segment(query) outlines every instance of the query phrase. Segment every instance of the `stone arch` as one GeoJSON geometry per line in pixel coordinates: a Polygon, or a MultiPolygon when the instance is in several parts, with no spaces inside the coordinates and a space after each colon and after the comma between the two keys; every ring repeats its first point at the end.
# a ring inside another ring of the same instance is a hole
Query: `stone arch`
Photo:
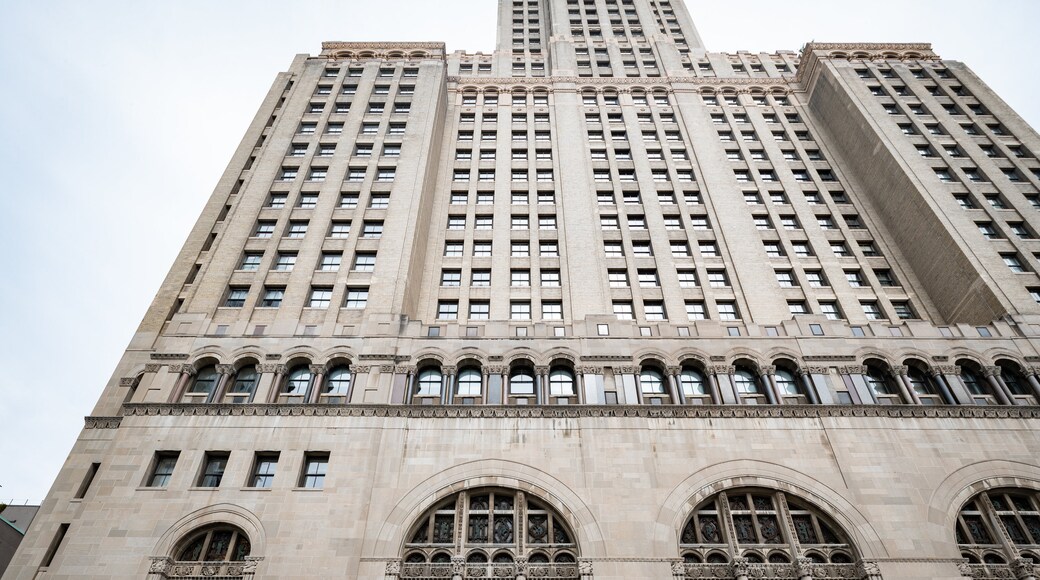
{"type": "Polygon", "coordinates": [[[635,352],[632,357],[637,365],[642,365],[646,362],[656,362],[663,366],[674,364],[674,358],[667,355],[662,351],[652,348],[645,348],[635,352]]]}
{"type": "Polygon", "coordinates": [[[866,348],[858,349],[853,355],[861,365],[865,365],[867,359],[876,359],[884,363],[889,367],[893,366],[892,358],[887,354],[878,351],[872,348],[868,347],[866,348]]]}
{"type": "Polygon", "coordinates": [[[1027,366],[1021,354],[1015,352],[1005,348],[996,347],[996,348],[987,349],[983,354],[987,363],[990,365],[994,365],[999,360],[1010,360],[1020,367],[1024,368],[1027,366]]]}
{"type": "Polygon", "coordinates": [[[652,557],[675,558],[678,545],[678,535],[695,507],[704,500],[718,492],[737,487],[760,487],[787,492],[812,503],[845,531],[863,559],[885,558],[888,554],[882,539],[864,515],[837,490],[807,474],[776,463],[743,459],[719,463],[692,474],[676,486],[662,504],[654,523],[652,557]]]}
{"type": "Polygon", "coordinates": [[[310,345],[294,345],[288,348],[282,358],[283,361],[288,361],[294,358],[305,358],[311,361],[318,361],[321,353],[311,346],[310,345]]]}
{"type": "Polygon", "coordinates": [[[545,354],[542,359],[542,364],[549,365],[563,361],[567,363],[572,367],[576,366],[579,359],[579,355],[571,349],[563,347],[556,347],[545,354]]]}
{"type": "Polygon", "coordinates": [[[540,359],[537,353],[531,349],[524,347],[521,347],[512,349],[503,356],[503,360],[506,365],[511,365],[519,361],[525,361],[531,365],[536,365],[540,359]]]}
{"type": "Polygon", "coordinates": [[[731,366],[735,366],[739,364],[743,361],[746,361],[752,369],[758,372],[762,365],[762,360],[758,354],[747,350],[738,348],[730,351],[726,356],[726,358],[731,366]]]}
{"type": "Polygon", "coordinates": [[[694,348],[687,347],[678,351],[674,357],[678,364],[688,364],[699,365],[706,368],[710,365],[710,355],[694,348]]]}
{"type": "Polygon", "coordinates": [[[263,358],[261,355],[247,352],[236,356],[231,363],[236,372],[246,366],[250,365],[254,365],[258,366],[262,364],[263,358]]]}
{"type": "Polygon", "coordinates": [[[951,545],[956,546],[953,537],[957,515],[968,500],[982,491],[1007,487],[1015,487],[1040,490],[1040,464],[1031,464],[1023,462],[999,459],[979,461],[963,466],[952,472],[934,489],[927,502],[928,510],[928,520],[930,524],[942,526],[943,532],[951,541],[951,545]]]}
{"type": "Polygon", "coordinates": [[[454,361],[450,364],[453,364],[460,367],[465,361],[474,361],[481,367],[487,366],[487,354],[476,348],[463,348],[452,356],[449,360],[454,361]]]}
{"type": "Polygon", "coordinates": [[[255,556],[263,556],[266,552],[266,533],[259,518],[246,508],[234,504],[224,503],[211,505],[197,510],[186,515],[169,527],[163,534],[153,549],[152,555],[156,557],[164,557],[171,556],[179,542],[194,531],[203,527],[219,524],[228,524],[236,526],[246,533],[249,538],[252,549],[251,554],[255,556]]]}
{"type": "Polygon", "coordinates": [[[206,366],[221,364],[229,358],[223,350],[215,347],[203,347],[191,355],[189,359],[189,363],[196,371],[206,366]]]}
{"type": "Polygon", "coordinates": [[[357,361],[357,356],[352,348],[340,346],[336,346],[325,350],[315,357],[315,364],[326,364],[336,359],[348,359],[352,361],[357,361]]]}
{"type": "Polygon", "coordinates": [[[405,544],[406,535],[414,520],[444,498],[465,489],[481,487],[501,487],[520,490],[529,493],[550,506],[565,518],[575,535],[583,557],[603,557],[607,555],[604,537],[589,505],[565,483],[548,473],[526,464],[498,459],[486,459],[459,464],[440,471],[421,482],[391,504],[395,506],[387,516],[374,539],[367,542],[363,550],[366,557],[381,557],[398,558],[405,544]]]}
{"type": "Polygon", "coordinates": [[[445,364],[445,361],[452,359],[445,351],[438,349],[427,349],[413,356],[413,358],[418,364],[425,360],[431,360],[435,361],[439,364],[445,364]]]}

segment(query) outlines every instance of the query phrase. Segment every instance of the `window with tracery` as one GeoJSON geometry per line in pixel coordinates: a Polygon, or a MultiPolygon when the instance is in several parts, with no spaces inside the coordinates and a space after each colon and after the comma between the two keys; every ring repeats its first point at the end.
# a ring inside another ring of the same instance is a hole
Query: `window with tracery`
{"type": "Polygon", "coordinates": [[[410,532],[404,548],[401,578],[451,578],[451,561],[465,561],[465,578],[508,577],[519,558],[526,558],[529,578],[536,576],[532,566],[552,578],[578,578],[577,567],[578,548],[573,534],[562,517],[545,503],[520,491],[496,488],[463,491],[442,501],[418,519],[410,532]]]}
{"type": "Polygon", "coordinates": [[[749,562],[779,564],[795,562],[799,558],[807,558],[816,563],[850,564],[856,561],[856,553],[847,536],[835,523],[806,502],[783,492],[764,489],[740,489],[722,492],[702,502],[694,511],[682,530],[680,537],[680,553],[685,562],[717,564],[731,562],[735,557],[747,558],[749,562]]]}
{"type": "Polygon", "coordinates": [[[257,558],[250,558],[251,544],[248,536],[239,528],[224,524],[202,528],[191,533],[174,549],[171,563],[164,557],[153,563],[151,571],[163,578],[197,578],[201,577],[234,578],[253,577],[257,558]]]}
{"type": "Polygon", "coordinates": [[[1017,558],[1026,558],[1040,565],[1040,492],[1026,489],[1000,489],[980,493],[967,502],[958,515],[956,527],[956,538],[963,557],[973,564],[1006,564],[1017,558]]]}

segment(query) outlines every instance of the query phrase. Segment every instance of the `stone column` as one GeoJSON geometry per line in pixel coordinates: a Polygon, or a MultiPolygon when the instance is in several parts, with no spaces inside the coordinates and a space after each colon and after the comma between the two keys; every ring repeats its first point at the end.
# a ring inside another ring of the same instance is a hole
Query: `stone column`
{"type": "MultiPolygon", "coordinates": [[[[312,382],[311,393],[308,394],[307,398],[307,402],[312,404],[318,402],[322,385],[327,369],[326,365],[313,365],[314,364],[308,366],[312,376],[312,382]]],[[[350,383],[353,384],[353,379],[350,383]]]]}
{"type": "Polygon", "coordinates": [[[810,404],[816,405],[820,404],[820,399],[816,392],[815,385],[813,384],[810,369],[806,368],[799,369],[799,377],[802,382],[805,392],[810,404]]]}
{"type": "MultiPolygon", "coordinates": [[[[412,402],[417,371],[414,366],[410,366],[407,371],[406,390],[404,400],[404,404],[411,404],[412,402]]],[[[353,388],[353,379],[352,381],[352,390],[353,388]]]]}
{"type": "Polygon", "coordinates": [[[685,396],[680,387],[678,377],[681,372],[681,367],[677,366],[666,366],[666,372],[670,394],[672,399],[672,404],[686,405],[685,396]]]}
{"type": "Polygon", "coordinates": [[[1027,380],[1032,388],[1037,404],[1040,404],[1040,380],[1038,380],[1037,376],[1040,371],[1040,367],[1028,367],[1023,370],[1027,380]]]}
{"type": "Polygon", "coordinates": [[[263,402],[264,401],[271,403],[277,401],[278,391],[281,379],[286,371],[285,364],[258,364],[258,370],[261,374],[258,380],[257,391],[254,400],[263,402]]]}
{"type": "Polygon", "coordinates": [[[1017,558],[1012,561],[1011,567],[1017,580],[1037,580],[1036,566],[1031,560],[1023,558],[1017,558]]]}
{"type": "Polygon", "coordinates": [[[671,561],[671,566],[672,576],[673,580],[682,580],[685,576],[685,565],[683,561],[679,560],[671,561]]]}
{"type": "Polygon", "coordinates": [[[862,560],[857,563],[857,577],[860,580],[882,580],[881,570],[876,562],[867,560],[862,560]]]}
{"type": "Polygon", "coordinates": [[[1002,369],[998,366],[988,366],[983,368],[984,374],[995,395],[1002,405],[1012,405],[1013,403],[1009,393],[1006,391],[1006,387],[998,380],[1002,369]]]}
{"type": "Polygon", "coordinates": [[[391,560],[387,561],[385,569],[385,576],[384,580],[396,580],[399,576],[401,572],[401,560],[391,560]]]}
{"type": "Polygon", "coordinates": [[[767,398],[768,403],[774,405],[781,404],[782,398],[777,391],[773,377],[775,373],[776,367],[772,365],[769,365],[760,367],[760,379],[767,398]]]}
{"type": "Polygon", "coordinates": [[[723,365],[713,365],[708,368],[709,374],[709,383],[711,390],[711,394],[714,404],[724,404],[718,379],[718,374],[732,375],[736,367],[723,365]]]}
{"type": "Polygon", "coordinates": [[[905,401],[909,401],[920,406],[921,402],[908,379],[908,367],[904,365],[896,365],[891,368],[892,374],[896,377],[898,385],[905,401]]]}
{"type": "Polygon", "coordinates": [[[455,379],[457,371],[457,366],[443,366],[442,370],[443,375],[442,382],[441,404],[453,404],[454,401],[455,379]]]}
{"type": "Polygon", "coordinates": [[[549,389],[548,380],[549,366],[535,366],[536,390],[536,403],[544,405],[549,404],[549,389]]]}
{"type": "Polygon", "coordinates": [[[749,572],[750,564],[747,558],[739,557],[733,558],[732,568],[734,580],[749,580],[749,572]]]}
{"type": "Polygon", "coordinates": [[[929,369],[929,374],[932,379],[937,385],[946,404],[951,405],[956,404],[956,400],[950,390],[942,373],[939,368],[933,367],[929,369]]]}
{"type": "Polygon", "coordinates": [[[812,561],[808,558],[797,558],[795,566],[796,576],[798,580],[813,580],[812,573],[812,561]]]}
{"type": "Polygon", "coordinates": [[[186,390],[191,378],[197,374],[197,370],[191,364],[182,364],[182,365],[170,367],[171,371],[179,373],[179,377],[171,394],[169,402],[174,403],[180,402],[180,399],[186,390]]]}
{"type": "Polygon", "coordinates": [[[450,565],[452,573],[452,580],[463,580],[465,569],[465,560],[463,556],[452,556],[450,565]]]}
{"type": "Polygon", "coordinates": [[[234,375],[235,370],[233,365],[218,364],[215,368],[220,377],[210,398],[210,402],[222,402],[223,396],[230,378],[234,375]]]}

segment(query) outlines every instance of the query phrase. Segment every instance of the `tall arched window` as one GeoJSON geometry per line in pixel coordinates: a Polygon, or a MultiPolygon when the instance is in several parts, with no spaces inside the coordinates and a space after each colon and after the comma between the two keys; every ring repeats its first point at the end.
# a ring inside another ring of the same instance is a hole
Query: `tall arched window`
{"type": "Polygon", "coordinates": [[[428,367],[420,371],[418,378],[418,384],[415,397],[440,397],[441,391],[443,380],[441,370],[435,367],[428,367]]]}
{"type": "Polygon", "coordinates": [[[352,375],[349,366],[345,365],[338,365],[329,370],[319,396],[319,402],[330,404],[339,404],[346,403],[352,379],[352,375]]]}
{"type": "Polygon", "coordinates": [[[643,368],[640,374],[640,386],[641,390],[644,395],[661,394],[665,393],[665,388],[663,376],[659,371],[651,368],[643,368]]]}
{"type": "Polygon", "coordinates": [[[1033,392],[1028,380],[1022,372],[1020,367],[1017,363],[1007,360],[1000,360],[995,363],[1001,370],[1001,378],[1011,393],[1013,398],[1017,404],[1030,405],[1034,405],[1040,402],[1033,392]]]}
{"type": "Polygon", "coordinates": [[[907,377],[915,393],[921,401],[922,404],[929,405],[942,405],[944,401],[932,381],[923,370],[915,366],[908,366],[907,377]]]}
{"type": "Polygon", "coordinates": [[[765,403],[766,400],[762,393],[761,387],[757,378],[750,368],[742,366],[737,366],[733,374],[734,386],[738,397],[743,403],[758,404],[765,403]]]}
{"type": "Polygon", "coordinates": [[[569,397],[575,395],[575,381],[574,376],[569,369],[562,367],[555,367],[550,371],[549,380],[549,392],[550,396],[559,397],[569,397]]]}
{"type": "Polygon", "coordinates": [[[258,374],[254,365],[247,365],[238,370],[224,398],[225,403],[239,404],[251,402],[258,380],[258,374]]]}
{"type": "Polygon", "coordinates": [[[687,402],[693,404],[707,404],[712,402],[710,396],[710,391],[707,380],[704,374],[696,368],[684,366],[681,371],[679,380],[683,395],[687,402]]]}
{"type": "Polygon", "coordinates": [[[175,565],[180,568],[183,577],[195,577],[210,576],[224,578],[239,578],[243,576],[243,564],[250,554],[251,546],[248,536],[237,527],[226,525],[216,525],[194,532],[178,545],[174,552],[175,565]]]}
{"type": "MultiPolygon", "coordinates": [[[[956,538],[963,557],[974,565],[1003,565],[1014,559],[1026,558],[1040,565],[1040,491],[1017,488],[986,491],[975,496],[964,505],[958,516],[956,527],[956,538]],[[1011,554],[1006,551],[1000,538],[1006,532],[1014,550],[1011,554]],[[998,525],[1003,529],[996,529],[998,525]]],[[[1004,577],[994,575],[977,577],[1004,577]]]]}
{"type": "Polygon", "coordinates": [[[577,567],[578,548],[573,534],[563,517],[545,503],[520,491],[495,488],[463,491],[442,501],[419,518],[412,528],[404,548],[402,578],[441,577],[435,573],[438,563],[449,562],[452,557],[463,557],[466,563],[466,578],[512,578],[517,574],[513,564],[519,556],[527,558],[527,578],[542,578],[579,579],[577,567]]]}
{"type": "Polygon", "coordinates": [[[962,382],[977,405],[994,405],[998,402],[996,398],[992,393],[989,385],[972,363],[964,361],[959,361],[958,363],[961,369],[960,377],[962,382]]]}
{"type": "Polygon", "coordinates": [[[293,368],[289,373],[285,381],[280,399],[280,402],[295,403],[302,403],[307,401],[308,396],[312,380],[312,374],[308,365],[302,364],[293,368]]]}
{"type": "Polygon", "coordinates": [[[796,379],[794,373],[784,368],[777,368],[775,372],[775,378],[780,392],[783,396],[800,397],[802,393],[799,387],[796,379]]]}
{"type": "Polygon", "coordinates": [[[901,397],[900,392],[885,368],[878,365],[867,363],[867,371],[864,378],[877,399],[879,404],[899,404],[904,402],[901,397]]]}
{"type": "Polygon", "coordinates": [[[472,367],[467,367],[460,371],[458,377],[457,396],[462,397],[480,397],[482,388],[482,376],[479,369],[472,367]]]}
{"type": "Polygon", "coordinates": [[[731,562],[736,556],[746,558],[752,562],[777,564],[792,563],[799,557],[806,557],[814,562],[853,565],[857,558],[855,549],[842,529],[809,503],[789,494],[773,490],[752,488],[725,491],[715,495],[699,504],[683,528],[680,537],[680,555],[688,565],[731,562]]]}
{"type": "Polygon", "coordinates": [[[197,371],[197,373],[191,386],[184,394],[182,398],[182,402],[187,403],[207,403],[211,402],[218,382],[219,376],[214,366],[207,366],[197,371]]]}
{"type": "Polygon", "coordinates": [[[511,396],[533,396],[535,392],[535,382],[532,370],[526,367],[517,367],[510,373],[509,380],[509,391],[511,396]]]}

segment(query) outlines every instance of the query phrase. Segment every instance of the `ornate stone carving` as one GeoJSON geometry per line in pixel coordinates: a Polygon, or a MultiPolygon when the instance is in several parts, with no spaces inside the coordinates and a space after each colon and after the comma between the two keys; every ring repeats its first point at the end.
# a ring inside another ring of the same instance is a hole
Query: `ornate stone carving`
{"type": "Polygon", "coordinates": [[[549,372],[549,366],[545,365],[537,365],[536,364],[535,369],[536,374],[541,375],[547,375],[549,372]]]}
{"type": "Polygon", "coordinates": [[[973,406],[873,405],[669,405],[657,406],[631,405],[530,405],[526,406],[494,405],[452,406],[425,405],[253,404],[125,403],[122,408],[123,416],[299,416],[446,418],[551,418],[620,417],[683,419],[806,418],[835,417],[865,417],[938,419],[955,418],[978,419],[996,418],[1005,419],[1040,419],[1040,406],[973,406]]]}
{"type": "Polygon", "coordinates": [[[1036,577],[1035,564],[1030,560],[1023,558],[1018,558],[1013,560],[1011,566],[1017,580],[1035,579],[1036,577]]]}
{"type": "Polygon", "coordinates": [[[465,558],[462,556],[452,556],[450,565],[452,573],[460,576],[465,573],[465,558]]]}
{"type": "Polygon", "coordinates": [[[1001,377],[1002,368],[998,366],[987,366],[983,368],[983,372],[985,377],[1001,377]]]}
{"type": "Polygon", "coordinates": [[[936,365],[931,367],[930,372],[934,377],[935,374],[950,375],[959,375],[962,369],[957,365],[936,365]]]}
{"type": "Polygon", "coordinates": [[[395,373],[406,374],[414,374],[417,370],[414,365],[399,365],[395,366],[395,373]]]}
{"type": "Polygon", "coordinates": [[[312,364],[308,367],[311,374],[327,374],[327,366],[323,364],[312,364]]]}
{"type": "Polygon", "coordinates": [[[1029,366],[1027,367],[1023,367],[1023,373],[1027,376],[1040,376],[1040,367],[1034,366],[1029,366]]]}
{"type": "Polygon", "coordinates": [[[904,365],[894,365],[890,367],[891,374],[895,376],[900,375],[906,375],[908,372],[908,366],[904,365]]]}
{"type": "Polygon", "coordinates": [[[120,427],[122,417],[93,417],[89,416],[85,418],[85,429],[116,429],[120,427]]]}
{"type": "Polygon", "coordinates": [[[857,570],[860,580],[880,580],[881,576],[880,568],[877,562],[866,560],[860,560],[857,564],[857,570]]]}
{"type": "Polygon", "coordinates": [[[845,375],[860,374],[866,374],[867,370],[867,366],[857,365],[851,366],[844,366],[838,367],[838,372],[845,375]]]}
{"type": "Polygon", "coordinates": [[[675,376],[680,374],[682,370],[682,366],[666,366],[666,373],[670,375],[675,376]]]}
{"type": "Polygon", "coordinates": [[[401,572],[401,560],[391,560],[386,562],[385,571],[385,575],[399,575],[401,572]]]}
{"type": "Polygon", "coordinates": [[[225,364],[218,364],[215,368],[218,373],[225,375],[232,375],[235,373],[235,369],[233,365],[225,364]]]}
{"type": "Polygon", "coordinates": [[[685,574],[685,564],[681,561],[673,561],[671,564],[671,568],[673,576],[678,577],[683,577],[685,574]]]}
{"type": "Polygon", "coordinates": [[[195,376],[197,372],[193,365],[187,364],[181,364],[179,365],[170,365],[169,368],[171,372],[179,374],[187,374],[190,376],[195,376]]]}
{"type": "Polygon", "coordinates": [[[626,374],[638,374],[640,369],[636,366],[620,366],[618,367],[614,367],[615,373],[626,374]]]}
{"type": "Polygon", "coordinates": [[[812,576],[812,560],[808,558],[800,557],[796,559],[795,567],[797,576],[800,579],[812,576]]]}
{"type": "Polygon", "coordinates": [[[284,373],[286,370],[286,366],[282,364],[272,363],[267,363],[258,365],[259,371],[262,373],[284,373]]]}
{"type": "Polygon", "coordinates": [[[713,374],[723,374],[727,375],[735,373],[735,366],[729,365],[711,365],[709,368],[709,372],[713,374]]]}
{"type": "Polygon", "coordinates": [[[825,366],[807,366],[802,369],[809,374],[829,374],[829,367],[825,366]]]}
{"type": "Polygon", "coordinates": [[[580,575],[586,576],[586,575],[590,576],[594,574],[593,563],[592,561],[584,559],[578,560],[578,570],[580,575]]]}
{"type": "Polygon", "coordinates": [[[186,353],[151,353],[149,357],[153,360],[185,360],[189,358],[189,355],[186,353]]]}
{"type": "Polygon", "coordinates": [[[516,570],[517,574],[526,574],[528,566],[527,556],[518,556],[515,561],[516,570]]]}
{"type": "Polygon", "coordinates": [[[747,577],[749,572],[750,564],[749,559],[742,557],[734,557],[732,563],[733,577],[747,577]]]}
{"type": "Polygon", "coordinates": [[[354,373],[366,374],[370,372],[371,366],[369,365],[350,365],[349,370],[354,373]]]}
{"type": "Polygon", "coordinates": [[[144,364],[144,372],[148,372],[152,373],[159,372],[163,365],[155,363],[144,364]]]}
{"type": "Polygon", "coordinates": [[[128,387],[133,388],[137,383],[137,377],[124,377],[120,379],[119,384],[122,387],[128,387]]]}
{"type": "Polygon", "coordinates": [[[764,366],[760,366],[759,369],[760,374],[775,375],[777,366],[773,365],[766,365],[764,366]]]}
{"type": "Polygon", "coordinates": [[[379,373],[392,374],[395,370],[395,366],[391,364],[387,364],[383,365],[379,365],[379,373]]]}
{"type": "Polygon", "coordinates": [[[449,375],[453,375],[457,374],[458,367],[453,365],[444,365],[441,369],[444,374],[449,375]]]}
{"type": "Polygon", "coordinates": [[[577,372],[583,375],[602,374],[603,370],[602,367],[585,365],[583,366],[576,367],[577,372]]]}
{"type": "Polygon", "coordinates": [[[165,574],[170,570],[173,560],[169,557],[152,557],[149,572],[151,574],[165,574]]]}

